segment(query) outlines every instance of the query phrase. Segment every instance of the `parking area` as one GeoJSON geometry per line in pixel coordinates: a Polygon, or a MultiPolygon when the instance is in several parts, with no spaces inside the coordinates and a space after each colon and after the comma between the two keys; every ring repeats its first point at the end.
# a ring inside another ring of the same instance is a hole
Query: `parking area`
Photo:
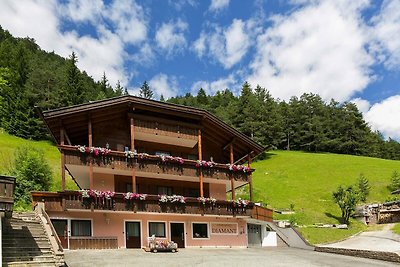
{"type": "Polygon", "coordinates": [[[264,266],[349,266],[355,267],[377,266],[394,266],[394,263],[325,253],[289,248],[277,248],[221,249],[200,248],[196,249],[187,248],[189,249],[183,249],[176,253],[151,253],[136,249],[129,250],[125,249],[111,250],[85,250],[65,251],[65,257],[68,267],[83,266],[164,266],[226,266],[237,267],[264,266]]]}

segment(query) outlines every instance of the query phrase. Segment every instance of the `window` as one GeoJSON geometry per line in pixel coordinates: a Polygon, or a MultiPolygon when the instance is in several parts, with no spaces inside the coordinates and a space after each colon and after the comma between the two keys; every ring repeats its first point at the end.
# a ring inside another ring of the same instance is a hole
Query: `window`
{"type": "Polygon", "coordinates": [[[208,238],[208,224],[206,223],[194,223],[193,222],[192,227],[193,238],[208,238]]]}
{"type": "Polygon", "coordinates": [[[188,159],[191,160],[197,160],[198,158],[198,156],[194,154],[188,154],[188,159]]]}
{"type": "Polygon", "coordinates": [[[197,189],[191,188],[190,190],[189,188],[188,195],[190,197],[199,197],[200,195],[199,189],[197,189]]]}
{"type": "Polygon", "coordinates": [[[159,195],[172,195],[173,193],[172,187],[158,186],[157,189],[159,195]]]}
{"type": "Polygon", "coordinates": [[[71,220],[71,236],[90,236],[92,235],[91,230],[91,221],[89,220],[71,220]]]}
{"type": "Polygon", "coordinates": [[[155,235],[155,237],[159,237],[164,238],[166,237],[165,224],[164,222],[149,222],[149,236],[155,235]]]}

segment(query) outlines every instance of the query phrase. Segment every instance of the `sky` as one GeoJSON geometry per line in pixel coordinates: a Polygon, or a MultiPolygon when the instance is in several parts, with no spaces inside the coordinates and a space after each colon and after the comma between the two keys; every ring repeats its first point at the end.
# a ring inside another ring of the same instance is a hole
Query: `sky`
{"type": "Polygon", "coordinates": [[[157,99],[161,95],[167,98],[188,93],[196,94],[201,87],[209,94],[228,88],[238,95],[243,83],[247,80],[253,87],[259,85],[269,90],[273,97],[283,100],[306,93],[319,94],[326,102],[333,98],[341,102],[351,101],[356,104],[373,130],[379,130],[386,138],[391,137],[400,140],[400,0],[256,0],[252,1],[232,0],[118,0],[112,1],[84,0],[59,1],[55,0],[0,0],[0,25],[16,37],[33,37],[41,48],[67,57],[74,51],[78,57],[78,67],[98,81],[104,72],[112,86],[119,81],[133,94],[137,94],[140,86],[147,80],[157,99]]]}

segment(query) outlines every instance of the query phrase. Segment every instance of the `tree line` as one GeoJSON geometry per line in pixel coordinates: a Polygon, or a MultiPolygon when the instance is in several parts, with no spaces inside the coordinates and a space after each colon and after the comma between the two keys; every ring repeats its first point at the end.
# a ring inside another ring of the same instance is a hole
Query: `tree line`
{"type": "Polygon", "coordinates": [[[326,152],[367,156],[400,160],[400,145],[396,140],[389,138],[387,141],[379,131],[372,131],[355,104],[350,102],[340,103],[333,99],[327,103],[318,94],[306,93],[298,97],[293,97],[288,101],[283,101],[272,97],[269,91],[261,86],[257,86],[253,89],[249,83],[245,82],[242,87],[240,95],[236,96],[228,89],[222,91],[218,91],[212,96],[206,94],[205,90],[200,89],[196,97],[189,93],[183,96],[179,96],[168,99],[167,102],[206,109],[237,129],[255,140],[270,149],[276,149],[299,150],[313,152],[326,152]]]}
{"type": "MultiPolygon", "coordinates": [[[[293,97],[287,102],[272,97],[268,90],[259,86],[253,88],[247,82],[242,85],[240,95],[236,96],[228,89],[218,91],[213,95],[209,95],[201,88],[195,96],[190,93],[165,100],[163,96],[159,97],[161,101],[201,108],[209,111],[227,123],[255,140],[269,149],[277,149],[300,150],[314,152],[327,152],[368,156],[400,160],[400,144],[392,139],[385,140],[381,133],[372,131],[355,105],[349,102],[341,103],[333,100],[326,102],[317,94],[304,94],[299,97],[293,97]]],[[[66,59],[54,53],[45,52],[30,38],[16,38],[0,27],[0,127],[11,134],[28,139],[50,139],[34,107],[39,106],[44,110],[85,103],[92,101],[128,94],[127,90],[119,82],[114,86],[110,85],[104,72],[101,81],[96,81],[85,72],[77,68],[78,57],[73,53],[66,59]]],[[[154,93],[145,81],[140,89],[139,96],[153,99],[154,93]]]]}
{"type": "Polygon", "coordinates": [[[44,110],[85,103],[89,101],[98,100],[127,94],[127,90],[118,82],[114,87],[110,85],[104,72],[102,78],[98,83],[84,71],[82,73],[77,67],[78,58],[74,52],[66,60],[53,52],[49,53],[40,49],[33,38],[15,38],[0,26],[0,127],[9,133],[23,138],[36,140],[48,138],[48,134],[34,107],[39,106],[44,110]]]}

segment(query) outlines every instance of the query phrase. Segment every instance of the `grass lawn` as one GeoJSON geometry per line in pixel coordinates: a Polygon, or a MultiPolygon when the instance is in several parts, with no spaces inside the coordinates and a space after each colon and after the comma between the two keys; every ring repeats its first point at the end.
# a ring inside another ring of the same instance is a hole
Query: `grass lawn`
{"type": "MultiPolygon", "coordinates": [[[[0,127],[0,174],[10,174],[11,169],[14,163],[14,158],[15,150],[19,147],[31,147],[41,149],[44,153],[46,159],[50,166],[51,166],[53,177],[51,185],[51,191],[56,191],[61,190],[61,174],[60,153],[56,147],[49,141],[33,141],[27,140],[10,135],[6,133],[0,127]]],[[[66,174],[66,187],[69,189],[75,189],[77,188],[75,184],[71,178],[66,174]]]]}
{"type": "MultiPolygon", "coordinates": [[[[312,153],[289,151],[272,151],[265,160],[254,162],[252,166],[257,170],[253,175],[255,201],[260,201],[275,209],[288,209],[292,205],[297,214],[287,216],[277,215],[276,218],[287,219],[300,225],[311,225],[315,223],[328,223],[335,224],[339,223],[340,209],[332,200],[332,192],[340,185],[353,185],[361,172],[368,178],[371,189],[367,202],[380,202],[385,200],[390,194],[386,187],[389,183],[391,175],[394,170],[400,171],[400,161],[386,160],[382,159],[325,153],[312,153]]],[[[352,235],[367,228],[363,224],[353,221],[348,230],[305,228],[298,228],[312,244],[330,242],[334,240],[339,240],[352,235]]]]}
{"type": "Polygon", "coordinates": [[[391,230],[395,233],[400,235],[400,223],[399,223],[395,224],[395,225],[391,230]]]}

